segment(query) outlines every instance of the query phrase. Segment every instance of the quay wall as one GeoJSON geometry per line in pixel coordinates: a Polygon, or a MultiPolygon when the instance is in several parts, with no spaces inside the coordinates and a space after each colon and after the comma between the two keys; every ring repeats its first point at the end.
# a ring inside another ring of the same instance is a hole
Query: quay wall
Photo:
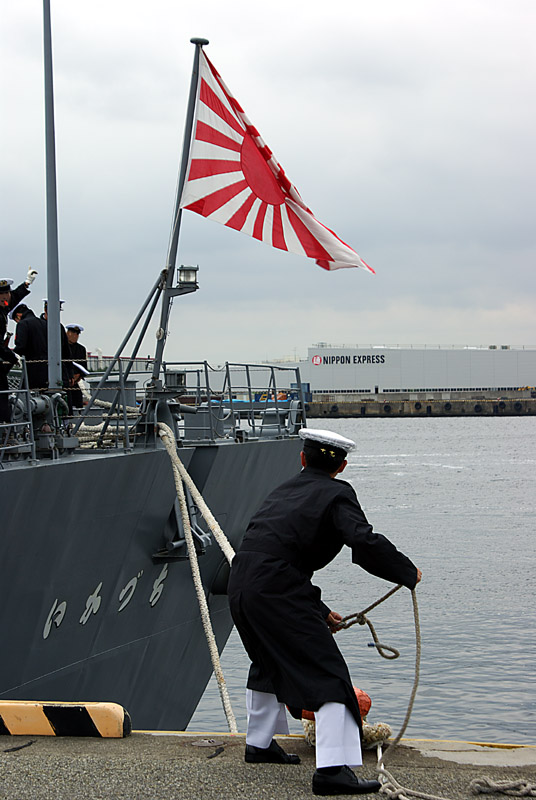
{"type": "Polygon", "coordinates": [[[439,399],[396,399],[391,396],[387,397],[377,396],[373,399],[315,400],[306,404],[306,414],[309,419],[320,418],[337,418],[380,417],[384,418],[421,417],[512,416],[536,416],[536,398],[517,398],[493,399],[489,398],[439,399]]]}

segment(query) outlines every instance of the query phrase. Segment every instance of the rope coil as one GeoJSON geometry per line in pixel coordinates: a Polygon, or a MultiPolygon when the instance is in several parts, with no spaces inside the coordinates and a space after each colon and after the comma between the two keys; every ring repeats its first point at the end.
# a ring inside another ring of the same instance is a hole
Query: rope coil
{"type": "Polygon", "coordinates": [[[536,784],[520,779],[512,781],[505,780],[496,782],[487,777],[482,777],[473,780],[470,784],[470,789],[473,794],[486,793],[501,793],[513,796],[524,797],[536,797],[536,784]]]}

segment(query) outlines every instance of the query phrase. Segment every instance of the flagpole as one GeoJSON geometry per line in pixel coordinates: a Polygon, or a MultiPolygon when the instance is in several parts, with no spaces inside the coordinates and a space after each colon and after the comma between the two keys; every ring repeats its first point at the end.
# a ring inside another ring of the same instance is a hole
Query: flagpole
{"type": "Polygon", "coordinates": [[[153,386],[158,379],[161,366],[164,348],[167,336],[171,301],[176,292],[173,288],[176,260],[182,213],[180,202],[186,178],[197,95],[200,52],[203,46],[209,44],[209,40],[202,38],[193,38],[189,41],[195,45],[195,50],[183,142],[182,159],[180,168],[172,230],[165,271],[165,286],[163,294],[160,324],[157,336],[157,344],[152,375],[153,386]]]}
{"type": "Polygon", "coordinates": [[[45,129],[46,177],[47,285],[47,335],[48,357],[48,385],[51,390],[56,390],[62,386],[60,324],[58,235],[55,142],[53,84],[50,5],[49,0],[43,0],[44,67],[45,103],[45,129]]]}

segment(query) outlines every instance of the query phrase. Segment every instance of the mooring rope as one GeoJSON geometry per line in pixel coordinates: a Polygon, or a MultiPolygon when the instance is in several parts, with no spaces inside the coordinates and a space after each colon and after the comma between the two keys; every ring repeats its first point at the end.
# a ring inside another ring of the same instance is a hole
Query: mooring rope
{"type": "MultiPolygon", "coordinates": [[[[78,387],[80,389],[85,400],[89,402],[92,396],[89,390],[88,384],[81,378],[78,383],[78,387]]],[[[93,405],[104,409],[108,408],[109,409],[115,404],[97,398],[93,400],[93,405]]],[[[129,406],[127,404],[124,408],[128,416],[140,416],[140,408],[129,406]]],[[[123,403],[117,402],[114,406],[120,411],[123,409],[123,403]]],[[[118,391],[115,387],[112,391],[118,391]]]]}
{"type": "Polygon", "coordinates": [[[344,617],[338,627],[338,630],[350,628],[353,624],[368,625],[376,648],[382,657],[389,660],[393,660],[399,657],[400,653],[396,648],[381,644],[379,640],[373,625],[366,615],[369,612],[393,595],[397,591],[402,588],[402,584],[399,584],[378,600],[360,612],[348,615],[344,617]],[[390,651],[391,655],[388,655],[386,651],[390,651]]]}
{"type": "Polygon", "coordinates": [[[191,477],[182,463],[176,451],[174,435],[170,427],[164,423],[158,423],[159,434],[163,441],[182,480],[188,488],[195,503],[200,511],[216,541],[220,547],[230,565],[234,557],[235,552],[231,544],[213,515],[191,477]],[[164,436],[166,436],[168,441],[173,442],[172,455],[167,446],[164,436]]]}
{"type": "MultiPolygon", "coordinates": [[[[536,784],[530,783],[524,779],[494,781],[488,777],[481,777],[472,780],[469,786],[471,793],[476,795],[480,793],[499,793],[519,797],[536,797],[536,784]]],[[[381,744],[377,745],[378,758],[377,769],[379,779],[381,783],[380,793],[387,794],[390,800],[409,800],[409,798],[420,798],[424,800],[449,800],[447,798],[413,790],[406,787],[402,787],[389,770],[384,766],[381,744]]]]}
{"type": "MultiPolygon", "coordinates": [[[[398,658],[400,654],[396,648],[384,645],[380,643],[373,625],[366,615],[370,611],[378,606],[389,598],[396,592],[402,588],[402,584],[399,584],[362,611],[345,616],[339,625],[338,630],[347,629],[355,624],[368,625],[374,640],[374,644],[379,654],[384,658],[390,660],[398,658]],[[390,651],[390,655],[383,651],[390,651]]],[[[417,691],[420,677],[421,643],[421,635],[419,614],[416,591],[414,588],[411,592],[413,606],[416,646],[414,677],[413,686],[405,717],[400,731],[395,738],[388,746],[393,747],[397,745],[402,737],[408,725],[417,691]]]]}
{"type": "MultiPolygon", "coordinates": [[[[407,800],[411,797],[421,798],[423,800],[447,800],[447,799],[426,793],[418,792],[401,786],[391,773],[385,767],[381,742],[377,747],[378,758],[377,765],[378,776],[382,785],[380,791],[392,799],[397,798],[401,800],[407,800]]],[[[416,643],[414,677],[413,686],[404,720],[398,733],[392,741],[387,744],[385,748],[393,748],[398,745],[406,729],[410,719],[419,683],[420,675],[421,645],[421,636],[419,614],[416,591],[414,588],[411,592],[413,607],[416,643]]],[[[362,617],[367,612],[378,605],[400,589],[402,585],[398,585],[378,601],[363,612],[362,617]]],[[[376,645],[381,655],[380,648],[376,645]]],[[[386,658],[394,658],[385,655],[386,658]]]]}
{"type": "MultiPolygon", "coordinates": [[[[419,798],[423,800],[448,800],[448,798],[414,790],[402,786],[385,766],[382,744],[378,742],[377,749],[377,771],[381,786],[380,792],[387,795],[390,800],[408,800],[412,798],[419,798]]],[[[472,780],[469,788],[473,794],[486,793],[501,793],[521,797],[536,797],[536,784],[532,784],[523,779],[511,781],[493,781],[487,776],[472,780]]],[[[415,674],[413,687],[405,717],[401,729],[394,739],[386,744],[386,748],[393,748],[398,745],[408,725],[417,691],[420,677],[421,637],[418,604],[415,588],[412,593],[416,641],[415,674]]],[[[346,628],[356,623],[363,624],[368,624],[372,632],[372,627],[365,615],[400,589],[400,584],[362,612],[344,617],[342,627],[346,628]]],[[[387,648],[380,646],[373,631],[374,640],[379,653],[385,658],[393,658],[397,656],[387,656],[381,652],[380,648],[389,649],[394,653],[394,648],[387,648]]]]}
{"type": "Polygon", "coordinates": [[[410,789],[402,786],[386,768],[383,762],[383,757],[381,743],[377,745],[378,758],[377,769],[379,778],[381,785],[380,792],[389,796],[390,800],[398,799],[399,800],[407,800],[410,798],[420,798],[423,800],[449,800],[446,798],[410,789]]]}
{"type": "Polygon", "coordinates": [[[419,683],[420,677],[421,643],[421,635],[419,613],[416,590],[414,588],[411,593],[412,599],[414,619],[416,644],[414,676],[414,681],[412,690],[405,717],[401,729],[393,741],[389,746],[394,747],[397,745],[405,732],[410,719],[419,683]]]}
{"type": "Polygon", "coordinates": [[[229,729],[231,733],[238,733],[236,721],[221,666],[217,645],[210,618],[210,614],[201,577],[197,555],[193,538],[187,504],[184,490],[183,481],[187,484],[193,498],[211,529],[218,527],[218,542],[221,547],[224,540],[226,544],[226,556],[231,562],[234,551],[184,467],[177,453],[175,438],[170,427],[163,423],[158,423],[158,433],[164,444],[171,460],[177,493],[194,584],[199,604],[202,621],[217,682],[229,729]]]}
{"type": "Polygon", "coordinates": [[[487,777],[481,777],[473,780],[470,785],[470,789],[473,794],[486,793],[501,793],[514,796],[523,797],[536,797],[536,783],[530,783],[524,779],[520,779],[512,781],[504,780],[496,782],[487,777]]]}

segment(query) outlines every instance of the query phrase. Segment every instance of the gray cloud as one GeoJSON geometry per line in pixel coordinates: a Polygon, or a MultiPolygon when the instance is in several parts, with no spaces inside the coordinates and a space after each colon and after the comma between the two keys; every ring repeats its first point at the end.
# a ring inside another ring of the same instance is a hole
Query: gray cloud
{"type": "MultiPolygon", "coordinates": [[[[178,261],[199,263],[202,291],[174,305],[169,351],[179,355],[186,347],[213,360],[246,357],[253,359],[303,352],[311,342],[492,342],[499,331],[511,343],[534,343],[535,253],[533,210],[535,112],[532,102],[536,61],[531,40],[536,13],[532,2],[497,3],[486,0],[353,2],[340,0],[307,11],[277,0],[260,20],[250,3],[238,0],[230,8],[212,0],[186,8],[170,0],[156,0],[150,5],[120,0],[73,3],[57,0],[53,9],[61,279],[67,314],[86,325],[86,345],[112,352],[165,262],[193,50],[188,41],[193,34],[212,39],[208,53],[313,211],[378,270],[375,278],[354,269],[328,274],[305,259],[285,254],[186,212],[178,261]]],[[[40,301],[45,291],[43,120],[40,11],[31,0],[21,0],[4,11],[1,89],[4,112],[0,174],[5,210],[1,217],[3,270],[21,280],[28,262],[42,270],[32,296],[40,301]]]]}

